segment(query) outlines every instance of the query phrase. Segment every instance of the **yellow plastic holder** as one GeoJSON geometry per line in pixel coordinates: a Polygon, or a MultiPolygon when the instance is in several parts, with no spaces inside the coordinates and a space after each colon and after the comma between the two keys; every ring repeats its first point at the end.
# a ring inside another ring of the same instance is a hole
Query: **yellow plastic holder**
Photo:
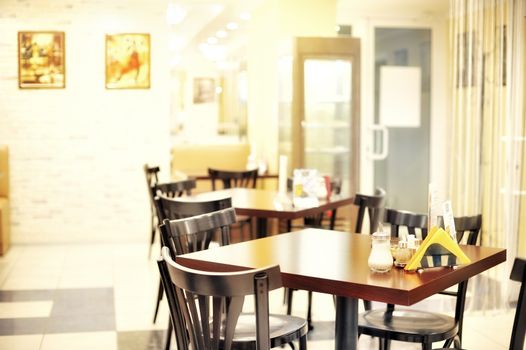
{"type": "Polygon", "coordinates": [[[458,244],[443,228],[433,227],[419,248],[412,257],[405,267],[405,270],[416,270],[420,268],[444,266],[453,266],[465,264],[469,264],[471,261],[460,248],[458,244]]]}

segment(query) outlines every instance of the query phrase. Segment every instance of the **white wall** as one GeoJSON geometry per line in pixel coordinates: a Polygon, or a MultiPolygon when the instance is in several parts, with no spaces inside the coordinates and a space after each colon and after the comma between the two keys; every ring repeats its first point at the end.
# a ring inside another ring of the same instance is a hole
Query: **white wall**
{"type": "Polygon", "coordinates": [[[146,162],[161,165],[162,178],[169,179],[169,71],[167,55],[167,32],[165,17],[166,2],[73,0],[38,1],[2,0],[0,4],[0,143],[10,146],[12,229],[12,242],[109,241],[121,238],[148,242],[149,207],[142,165],[146,162]],[[65,31],[66,44],[66,89],[19,90],[17,78],[17,31],[49,30],[65,31]],[[151,88],[146,90],[106,90],[104,86],[105,33],[151,33],[151,88]]]}

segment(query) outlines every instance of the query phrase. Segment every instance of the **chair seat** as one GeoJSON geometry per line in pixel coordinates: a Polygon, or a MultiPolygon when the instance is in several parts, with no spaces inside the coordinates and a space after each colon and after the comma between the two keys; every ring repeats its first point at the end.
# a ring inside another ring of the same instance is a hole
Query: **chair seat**
{"type": "Polygon", "coordinates": [[[415,342],[421,342],[423,338],[427,338],[428,342],[442,341],[453,337],[457,334],[458,328],[454,318],[443,314],[418,310],[406,309],[396,309],[391,312],[387,312],[381,309],[376,309],[359,314],[359,333],[363,334],[396,340],[415,342]]]}
{"type": "MultiPolygon", "coordinates": [[[[270,334],[271,346],[274,347],[286,344],[307,334],[308,330],[306,320],[295,316],[270,314],[269,317],[270,334]]],[[[255,315],[251,313],[244,313],[240,315],[237,323],[233,340],[235,349],[255,349],[255,344],[256,326],[255,315]]]]}

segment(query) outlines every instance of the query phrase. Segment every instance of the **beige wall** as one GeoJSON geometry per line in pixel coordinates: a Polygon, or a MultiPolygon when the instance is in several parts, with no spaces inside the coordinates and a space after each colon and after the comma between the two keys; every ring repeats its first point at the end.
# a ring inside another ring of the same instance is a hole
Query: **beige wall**
{"type": "Polygon", "coordinates": [[[119,0],[102,2],[74,0],[33,1],[1,0],[0,5],[0,142],[10,147],[11,182],[12,238],[14,242],[113,241],[124,238],[130,241],[147,241],[149,232],[149,206],[142,166],[145,162],[161,165],[161,177],[169,177],[169,141],[168,137],[169,113],[168,73],[165,3],[119,0]],[[66,89],[22,90],[18,88],[17,73],[17,31],[56,30],[65,32],[66,50],[66,89]],[[105,90],[105,33],[151,33],[151,88],[144,90],[105,90]]]}
{"type": "Polygon", "coordinates": [[[248,133],[252,149],[258,158],[267,161],[271,172],[277,172],[278,150],[278,60],[281,55],[292,55],[291,51],[281,49],[295,36],[334,36],[336,21],[336,0],[268,0],[253,15],[250,28],[247,65],[248,69],[249,90],[248,121],[249,128],[248,133]]]}

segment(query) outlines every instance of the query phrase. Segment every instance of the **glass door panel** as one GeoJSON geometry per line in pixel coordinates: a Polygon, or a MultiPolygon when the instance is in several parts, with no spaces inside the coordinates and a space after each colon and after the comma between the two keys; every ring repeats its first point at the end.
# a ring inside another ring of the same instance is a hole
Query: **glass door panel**
{"type": "Polygon", "coordinates": [[[302,122],[304,141],[304,167],[318,169],[319,173],[326,174],[341,179],[344,188],[349,188],[351,140],[352,129],[351,120],[351,109],[352,97],[351,93],[352,79],[352,65],[351,61],[336,59],[305,59],[304,64],[304,118],[302,122]]]}
{"type": "Polygon", "coordinates": [[[386,205],[393,208],[426,213],[430,163],[431,86],[431,29],[399,28],[375,28],[375,124],[385,124],[388,130],[388,154],[385,159],[374,161],[374,186],[386,189],[388,201],[386,205]],[[402,104],[408,110],[416,111],[414,118],[395,114],[402,104]],[[402,84],[400,80],[413,80],[416,87],[414,93],[409,93],[400,86],[406,86],[407,81],[402,84]],[[390,96],[390,100],[382,96],[390,96]],[[399,96],[393,100],[392,96],[399,96]]]}

